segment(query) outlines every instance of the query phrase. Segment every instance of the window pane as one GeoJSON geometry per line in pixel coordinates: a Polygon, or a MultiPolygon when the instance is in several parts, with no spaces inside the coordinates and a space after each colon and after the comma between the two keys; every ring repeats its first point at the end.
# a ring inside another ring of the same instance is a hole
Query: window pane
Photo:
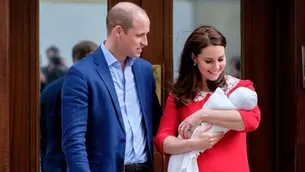
{"type": "MultiPolygon", "coordinates": [[[[82,58],[87,55],[86,49],[92,42],[98,45],[102,43],[106,38],[107,33],[106,28],[107,0],[39,0],[39,40],[40,44],[39,48],[40,54],[40,85],[41,91],[48,85],[64,75],[68,69],[73,64],[72,49],[76,44],[87,42],[85,44],[81,44],[76,50],[74,57],[78,59],[82,58]]],[[[41,126],[41,162],[46,160],[45,156],[47,141],[49,138],[49,132],[56,132],[51,129],[47,129],[48,133],[46,134],[46,121],[51,118],[47,112],[42,115],[41,126]]],[[[51,162],[55,164],[61,164],[57,168],[63,167],[63,163],[57,163],[62,160],[58,155],[59,159],[53,160],[58,162],[51,162]]],[[[58,95],[59,91],[53,88],[48,90],[48,95],[50,95],[49,91],[52,91],[56,95],[58,95]]],[[[42,171],[46,171],[46,167],[48,170],[52,165],[47,166],[41,166],[42,171]]],[[[54,124],[60,122],[55,114],[53,121],[54,124]]],[[[57,128],[56,133],[61,132],[59,128],[57,128]]],[[[60,143],[59,139],[52,142],[60,143]]],[[[89,46],[95,50],[95,46],[89,46]]],[[[51,135],[52,139],[57,138],[51,135]]],[[[52,145],[57,148],[58,148],[58,145],[52,145]]]]}
{"type": "Polygon", "coordinates": [[[178,71],[180,60],[180,55],[183,48],[185,42],[187,38],[195,28],[201,25],[210,25],[214,27],[222,33],[226,37],[227,41],[226,55],[227,59],[227,64],[225,70],[227,74],[237,77],[240,77],[240,66],[241,48],[240,41],[241,43],[240,22],[240,0],[174,0],[173,7],[174,5],[173,14],[173,53],[174,79],[176,79],[178,75],[178,71]]]}

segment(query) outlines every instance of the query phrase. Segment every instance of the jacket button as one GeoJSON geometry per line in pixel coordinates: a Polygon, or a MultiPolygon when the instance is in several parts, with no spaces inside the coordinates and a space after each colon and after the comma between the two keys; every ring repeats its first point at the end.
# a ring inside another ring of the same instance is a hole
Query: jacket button
{"type": "Polygon", "coordinates": [[[122,142],[120,143],[125,143],[126,140],[124,139],[119,140],[122,142]]]}

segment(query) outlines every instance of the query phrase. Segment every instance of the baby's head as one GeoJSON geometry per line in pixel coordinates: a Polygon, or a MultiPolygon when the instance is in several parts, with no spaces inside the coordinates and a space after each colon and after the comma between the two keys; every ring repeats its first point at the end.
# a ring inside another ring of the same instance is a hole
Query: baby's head
{"type": "Polygon", "coordinates": [[[258,101],[257,94],[256,92],[248,88],[244,87],[240,87],[235,90],[229,95],[229,99],[237,109],[250,110],[251,110],[256,106],[258,101]]]}

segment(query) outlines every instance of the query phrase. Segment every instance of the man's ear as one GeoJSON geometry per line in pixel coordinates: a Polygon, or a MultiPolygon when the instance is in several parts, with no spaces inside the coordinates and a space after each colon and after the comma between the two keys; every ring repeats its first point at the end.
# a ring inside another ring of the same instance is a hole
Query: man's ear
{"type": "Polygon", "coordinates": [[[120,25],[118,25],[114,27],[111,32],[112,35],[115,35],[115,37],[119,38],[124,30],[123,29],[120,25]]]}
{"type": "Polygon", "coordinates": [[[113,33],[114,31],[115,35],[121,35],[122,33],[123,32],[124,32],[123,28],[119,25],[115,26],[113,29],[113,33]]]}

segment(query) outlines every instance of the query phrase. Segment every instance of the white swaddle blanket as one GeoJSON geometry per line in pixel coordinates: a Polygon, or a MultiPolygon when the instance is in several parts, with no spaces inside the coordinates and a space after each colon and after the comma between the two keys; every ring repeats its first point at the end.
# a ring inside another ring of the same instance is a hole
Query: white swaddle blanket
{"type": "MultiPolygon", "coordinates": [[[[226,110],[238,109],[243,110],[251,110],[256,106],[257,102],[257,96],[256,92],[249,89],[245,87],[240,87],[230,94],[229,99],[225,94],[221,88],[217,88],[204,105],[203,108],[226,110]]],[[[204,152],[206,150],[195,150],[193,151],[176,155],[172,155],[169,160],[168,168],[168,172],[199,172],[198,168],[197,159],[198,155],[199,157],[200,152],[204,152]]],[[[225,133],[229,131],[229,129],[215,125],[212,125],[210,129],[207,132],[213,133],[218,132],[223,132],[225,133]]],[[[206,122],[202,122],[194,131],[192,137],[196,135],[198,131],[206,126],[206,122]]],[[[177,138],[181,138],[180,134],[177,138]]]]}

